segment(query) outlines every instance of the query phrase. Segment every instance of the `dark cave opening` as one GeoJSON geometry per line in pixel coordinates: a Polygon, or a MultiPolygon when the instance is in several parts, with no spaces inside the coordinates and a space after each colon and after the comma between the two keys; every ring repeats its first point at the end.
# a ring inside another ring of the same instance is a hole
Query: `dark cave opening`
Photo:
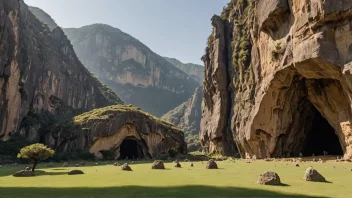
{"type": "Polygon", "coordinates": [[[132,139],[127,138],[125,139],[124,139],[120,146],[120,155],[119,160],[130,159],[141,159],[144,157],[143,154],[142,146],[136,141],[138,140],[132,139]]]}
{"type": "Polygon", "coordinates": [[[335,133],[334,129],[315,107],[314,109],[314,118],[312,119],[312,123],[311,127],[307,132],[304,145],[302,151],[303,156],[324,155],[324,150],[329,155],[343,155],[343,151],[338,137],[335,133]]]}

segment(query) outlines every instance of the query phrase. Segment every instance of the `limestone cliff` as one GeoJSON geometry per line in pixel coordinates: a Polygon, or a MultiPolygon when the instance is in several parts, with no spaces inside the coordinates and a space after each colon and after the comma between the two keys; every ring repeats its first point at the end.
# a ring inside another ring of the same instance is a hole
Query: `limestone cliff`
{"type": "Polygon", "coordinates": [[[13,134],[20,133],[31,141],[38,142],[41,138],[40,129],[48,124],[56,118],[69,116],[95,108],[115,104],[120,104],[123,102],[112,91],[102,84],[88,72],[78,59],[69,40],[59,26],[51,31],[48,26],[39,21],[28,9],[28,8],[22,1],[16,0],[0,0],[0,104],[0,140],[8,140],[13,134]]]}
{"type": "Polygon", "coordinates": [[[200,65],[191,63],[183,63],[180,61],[174,58],[163,57],[165,59],[187,74],[193,79],[201,85],[203,83],[204,77],[204,67],[200,65]]]}
{"type": "Polygon", "coordinates": [[[102,157],[103,150],[113,152],[116,159],[128,157],[129,159],[134,158],[149,158],[157,156],[159,154],[168,153],[172,151],[175,153],[187,153],[187,147],[184,141],[184,136],[182,131],[170,124],[140,110],[139,108],[123,105],[116,105],[98,109],[76,116],[72,120],[64,121],[55,125],[51,131],[45,135],[45,140],[51,147],[56,148],[60,152],[70,152],[80,150],[88,150],[93,153],[98,157],[102,157]],[[126,142],[127,149],[123,146],[126,142]],[[130,152],[135,149],[135,153],[130,152]]]}
{"type": "Polygon", "coordinates": [[[301,152],[311,155],[313,150],[319,146],[320,153],[325,149],[330,149],[335,152],[330,146],[335,144],[339,147],[346,158],[352,158],[352,129],[351,90],[352,48],[351,33],[352,1],[334,0],[232,0],[224,10],[220,17],[215,15],[212,19],[213,32],[209,38],[206,53],[202,58],[205,64],[205,84],[203,90],[201,133],[201,140],[206,152],[219,153],[230,155],[238,151],[242,157],[255,157],[260,158],[282,156],[297,156],[301,152]],[[336,137],[336,143],[331,139],[321,139],[329,126],[331,130],[331,135],[336,137]],[[324,123],[328,126],[323,129],[324,123]]]}
{"type": "Polygon", "coordinates": [[[199,136],[200,123],[202,112],[201,114],[202,91],[202,87],[198,87],[191,98],[179,106],[165,114],[161,118],[179,127],[184,131],[187,144],[188,144],[188,151],[193,151],[200,150],[201,146],[200,147],[199,136]]]}
{"type": "Polygon", "coordinates": [[[192,94],[194,90],[198,85],[192,78],[176,67],[152,51],[146,46],[136,39],[120,30],[104,24],[95,24],[80,28],[64,29],[71,41],[79,57],[90,71],[92,71],[99,79],[110,87],[126,102],[140,107],[145,111],[152,113],[153,115],[160,116],[187,100],[192,94]]]}

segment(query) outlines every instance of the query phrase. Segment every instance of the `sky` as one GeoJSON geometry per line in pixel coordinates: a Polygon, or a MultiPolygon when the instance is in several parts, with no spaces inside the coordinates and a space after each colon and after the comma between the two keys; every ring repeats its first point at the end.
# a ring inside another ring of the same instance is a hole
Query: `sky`
{"type": "Polygon", "coordinates": [[[41,8],[51,16],[59,26],[66,28],[73,27],[80,27],[96,23],[103,23],[118,28],[136,38],[146,45],[155,52],[162,56],[176,58],[185,63],[189,63],[203,64],[200,59],[204,52],[206,45],[207,38],[210,34],[212,29],[210,19],[215,14],[220,14],[224,6],[226,6],[229,0],[23,0],[29,5],[41,8]]]}

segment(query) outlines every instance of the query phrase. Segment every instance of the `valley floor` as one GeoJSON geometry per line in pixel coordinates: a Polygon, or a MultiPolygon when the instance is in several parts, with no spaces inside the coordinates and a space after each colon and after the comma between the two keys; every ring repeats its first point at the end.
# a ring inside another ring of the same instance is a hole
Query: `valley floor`
{"type": "Polygon", "coordinates": [[[291,162],[275,162],[255,161],[249,164],[242,160],[231,161],[231,160],[218,162],[219,170],[209,170],[205,169],[206,162],[194,162],[194,167],[190,167],[191,162],[181,162],[182,168],[174,168],[172,163],[165,163],[166,170],[151,170],[151,162],[140,164],[131,164],[132,172],[125,172],[110,164],[102,163],[98,165],[91,163],[84,167],[77,167],[62,168],[60,164],[53,168],[46,168],[44,163],[39,166],[36,177],[28,178],[16,178],[11,175],[21,169],[22,165],[0,168],[0,197],[24,197],[28,198],[37,197],[105,197],[136,197],[140,198],[147,197],[289,197],[293,198],[304,197],[341,197],[346,198],[352,196],[352,163],[342,162],[329,162],[325,163],[309,162],[302,162],[298,168],[291,162]],[[283,186],[264,186],[256,184],[259,175],[266,171],[273,171],[279,173],[283,186]],[[329,182],[323,183],[307,182],[302,179],[305,171],[308,166],[312,166],[320,172],[329,182]],[[67,176],[67,172],[74,169],[80,169],[84,171],[84,175],[67,176]]]}

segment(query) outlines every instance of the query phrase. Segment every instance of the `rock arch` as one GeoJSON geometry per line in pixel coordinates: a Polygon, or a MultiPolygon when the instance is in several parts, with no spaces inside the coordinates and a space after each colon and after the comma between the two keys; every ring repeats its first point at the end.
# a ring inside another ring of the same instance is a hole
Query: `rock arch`
{"type": "MultiPolygon", "coordinates": [[[[121,154],[121,146],[123,142],[127,140],[134,141],[136,144],[136,148],[130,148],[133,149],[137,149],[138,156],[133,156],[136,158],[151,158],[151,153],[150,155],[148,146],[140,133],[134,125],[130,123],[128,123],[124,125],[114,133],[112,135],[96,138],[92,144],[89,149],[90,152],[95,154],[96,156],[101,158],[103,157],[100,151],[105,150],[110,150],[115,152],[115,157],[116,159],[120,158],[121,154]]],[[[125,154],[122,158],[126,158],[125,154]]],[[[129,157],[131,156],[126,156],[129,157]]]]}

